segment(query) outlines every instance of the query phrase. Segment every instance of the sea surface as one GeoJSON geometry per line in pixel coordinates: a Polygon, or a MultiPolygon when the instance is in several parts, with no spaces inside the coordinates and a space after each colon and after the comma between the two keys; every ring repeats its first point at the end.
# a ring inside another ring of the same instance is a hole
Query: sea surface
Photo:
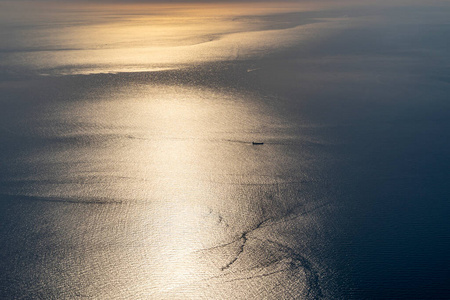
{"type": "Polygon", "coordinates": [[[76,2],[0,2],[0,299],[450,299],[450,5],[448,1],[404,1],[313,2],[166,4],[91,4],[76,2]]]}

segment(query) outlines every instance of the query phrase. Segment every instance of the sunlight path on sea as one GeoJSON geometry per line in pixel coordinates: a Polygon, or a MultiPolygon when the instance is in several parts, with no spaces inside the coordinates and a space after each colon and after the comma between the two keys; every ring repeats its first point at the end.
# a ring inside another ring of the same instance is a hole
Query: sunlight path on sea
{"type": "MultiPolygon", "coordinates": [[[[9,72],[19,69],[23,72],[48,76],[129,72],[141,72],[158,71],[191,67],[196,64],[220,61],[241,60],[263,56],[270,52],[277,51],[315,37],[319,31],[329,27],[327,23],[333,19],[316,19],[304,13],[321,6],[319,4],[283,2],[260,4],[256,7],[249,3],[219,4],[137,4],[132,5],[116,4],[90,5],[84,4],[83,8],[63,3],[48,5],[30,2],[24,7],[14,2],[6,1],[0,15],[0,66],[9,72]]],[[[336,19],[333,28],[342,26],[336,19]]]]}
{"type": "Polygon", "coordinates": [[[99,10],[79,12],[64,8],[54,14],[41,11],[28,20],[39,25],[22,24],[16,19],[4,18],[6,26],[27,35],[29,39],[17,39],[7,30],[0,31],[6,42],[1,44],[0,63],[7,74],[26,73],[25,79],[5,88],[10,94],[22,96],[17,102],[8,100],[8,116],[22,116],[1,122],[6,139],[11,139],[2,159],[6,170],[1,195],[15,200],[7,202],[9,211],[7,224],[18,241],[14,244],[24,267],[10,273],[14,281],[29,269],[34,271],[17,281],[24,286],[10,284],[12,293],[58,298],[63,297],[181,299],[215,299],[238,298],[257,299],[289,294],[313,298],[323,295],[318,279],[327,261],[314,258],[313,251],[320,242],[315,231],[322,227],[322,218],[307,214],[327,202],[309,195],[319,181],[322,159],[316,151],[322,141],[310,137],[296,126],[303,121],[282,117],[277,107],[278,96],[245,86],[245,80],[261,68],[258,64],[269,54],[299,44],[313,37],[330,21],[300,16],[307,7],[286,5],[283,9],[271,6],[263,7],[256,12],[249,6],[245,10],[208,8],[199,12],[195,9],[158,7],[152,13],[134,8],[120,14],[99,10]],[[36,217],[23,220],[13,215],[26,210],[36,217]],[[293,12],[286,22],[284,16],[271,13],[293,12]]]}
{"type": "MultiPolygon", "coordinates": [[[[49,212],[40,217],[43,223],[51,224],[49,237],[54,245],[44,260],[37,262],[35,270],[46,270],[46,276],[63,278],[59,280],[46,280],[47,288],[55,293],[80,294],[92,297],[128,297],[135,294],[156,299],[173,299],[206,297],[218,298],[249,293],[250,298],[270,293],[281,283],[295,286],[298,294],[307,294],[317,275],[307,275],[312,271],[310,263],[293,249],[290,241],[277,241],[276,228],[286,228],[285,214],[300,212],[308,207],[308,200],[296,194],[300,182],[309,182],[308,150],[298,155],[299,141],[307,136],[293,138],[290,126],[265,104],[263,95],[244,91],[184,85],[131,83],[108,87],[102,94],[94,87],[70,99],[45,102],[38,101],[27,122],[22,134],[45,141],[40,149],[22,153],[23,158],[11,163],[16,170],[33,169],[40,172],[17,175],[7,193],[36,201],[36,205],[49,212]],[[70,289],[59,286],[65,282],[73,282],[70,289]],[[251,141],[264,141],[264,145],[253,146],[251,141]],[[264,236],[270,233],[270,241],[264,236]]],[[[35,97],[48,98],[46,92],[35,97]]],[[[90,78],[79,78],[83,82],[90,78]]]]}

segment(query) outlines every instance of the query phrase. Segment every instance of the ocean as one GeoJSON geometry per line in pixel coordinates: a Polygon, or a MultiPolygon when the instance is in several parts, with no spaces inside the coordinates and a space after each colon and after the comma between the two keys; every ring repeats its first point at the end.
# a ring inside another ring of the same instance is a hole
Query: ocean
{"type": "Polygon", "coordinates": [[[0,298],[5,299],[450,299],[450,256],[450,102],[449,2],[441,1],[344,2],[340,4],[325,2],[178,4],[68,3],[31,2],[0,2],[0,153],[0,271],[0,298]]]}

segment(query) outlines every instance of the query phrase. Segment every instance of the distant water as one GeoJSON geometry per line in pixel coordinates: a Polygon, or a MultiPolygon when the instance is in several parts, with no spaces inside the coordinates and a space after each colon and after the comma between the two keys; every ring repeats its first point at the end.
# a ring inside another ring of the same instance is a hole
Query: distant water
{"type": "Polygon", "coordinates": [[[0,250],[0,298],[10,299],[448,299],[450,271],[450,171],[450,52],[446,37],[450,36],[449,3],[436,1],[431,4],[396,2],[388,4],[343,6],[294,4],[250,6],[126,6],[41,6],[27,10],[18,3],[2,3],[0,38],[0,250]]]}

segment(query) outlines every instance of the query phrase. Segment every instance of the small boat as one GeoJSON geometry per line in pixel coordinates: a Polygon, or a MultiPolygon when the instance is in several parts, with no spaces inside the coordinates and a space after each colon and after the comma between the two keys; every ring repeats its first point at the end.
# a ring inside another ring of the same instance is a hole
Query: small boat
{"type": "Polygon", "coordinates": [[[262,145],[265,143],[261,142],[252,142],[252,145],[262,145]]]}

